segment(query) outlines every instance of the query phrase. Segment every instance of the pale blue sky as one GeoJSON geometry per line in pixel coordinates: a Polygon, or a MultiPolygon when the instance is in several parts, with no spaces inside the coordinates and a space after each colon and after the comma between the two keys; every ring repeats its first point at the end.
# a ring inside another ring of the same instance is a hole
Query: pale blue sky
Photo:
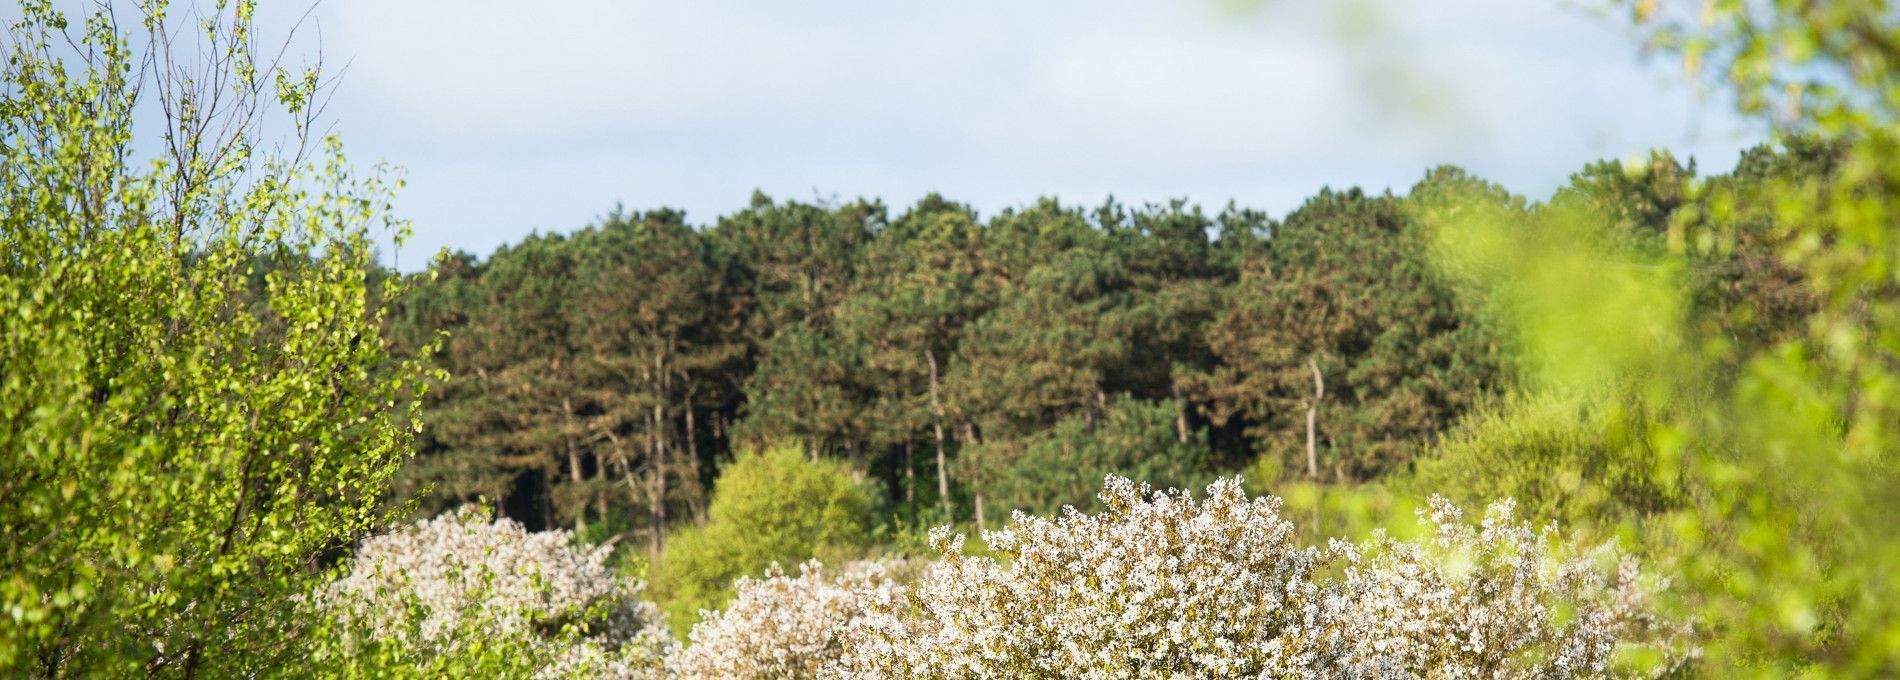
{"type": "MultiPolygon", "coordinates": [[[[411,270],[444,245],[482,254],[531,232],[579,228],[612,208],[680,207],[699,224],[744,206],[754,187],[787,199],[879,197],[898,211],[931,190],[974,205],[985,215],[1047,195],[1092,205],[1111,194],[1129,204],[1183,197],[1216,208],[1231,199],[1281,215],[1325,185],[1405,190],[1432,164],[1453,163],[1539,199],[1585,162],[1665,147],[1697,158],[1705,172],[1725,170],[1761,133],[1738,123],[1721,101],[1702,101],[1668,62],[1643,60],[1624,26],[1559,0],[1440,0],[1268,3],[1262,11],[1238,16],[1218,0],[956,0],[749,2],[730,0],[325,0],[315,12],[329,64],[350,64],[329,113],[356,160],[385,159],[405,167],[409,186],[397,205],[417,234],[400,259],[411,270]]],[[[266,21],[282,28],[300,2],[267,2],[266,21]]]]}

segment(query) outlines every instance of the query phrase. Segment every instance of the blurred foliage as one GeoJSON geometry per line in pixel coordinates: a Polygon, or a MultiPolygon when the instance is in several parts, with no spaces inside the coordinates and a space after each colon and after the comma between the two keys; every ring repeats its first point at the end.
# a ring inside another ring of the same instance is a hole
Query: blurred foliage
{"type": "Polygon", "coordinates": [[[815,557],[837,564],[869,547],[875,515],[874,496],[843,463],[831,460],[812,460],[796,446],[777,445],[758,452],[742,452],[724,470],[715,485],[707,523],[681,530],[670,537],[666,551],[653,568],[653,585],[676,632],[683,635],[702,609],[720,609],[730,597],[733,581],[742,576],[760,577],[767,566],[796,564],[815,557]]]}
{"type": "Polygon", "coordinates": [[[1564,396],[1544,393],[1511,395],[1499,399],[1465,418],[1436,444],[1431,454],[1420,460],[1413,486],[1421,493],[1439,494],[1463,504],[1513,497],[1519,514],[1533,520],[1554,520],[1567,527],[1598,525],[1610,527],[1681,507],[1685,502],[1681,468],[1663,468],[1648,440],[1652,423],[1676,416],[1674,411],[1653,406],[1636,396],[1564,396]]]}
{"type": "MultiPolygon", "coordinates": [[[[1900,231],[1895,228],[1900,159],[1900,20],[1886,1],[1698,3],[1640,0],[1622,3],[1650,46],[1681,58],[1687,73],[1698,75],[1783,132],[1785,152],[1776,164],[1800,170],[1741,185],[1712,187],[1707,220],[1671,221],[1670,252],[1683,260],[1733,249],[1759,235],[1745,233],[1750,225],[1772,219],[1764,244],[1811,289],[1815,305],[1799,332],[1763,348],[1740,351],[1720,339],[1629,348],[1627,359],[1663,370],[1643,383],[1651,393],[1715,395],[1711,405],[1655,428],[1649,439],[1662,461],[1687,465],[1699,485],[1696,504],[1674,518],[1692,605],[1710,628],[1709,658],[1724,675],[1869,677],[1900,675],[1900,583],[1889,566],[1900,556],[1900,539],[1885,527],[1900,503],[1894,453],[1900,445],[1900,231]]],[[[1526,308],[1525,321],[1539,324],[1561,300],[1548,298],[1526,308]]],[[[1693,318],[1677,325],[1692,335],[1701,325],[1693,318]]]]}
{"type": "Polygon", "coordinates": [[[1662,519],[1672,529],[1663,556],[1679,565],[1686,607],[1707,627],[1706,655],[1713,673],[1725,676],[1889,676],[1900,672],[1900,584],[1887,565],[1900,556],[1900,541],[1883,528],[1900,501],[1893,455],[1900,437],[1900,258],[1893,208],[1900,177],[1893,114],[1900,95],[1893,44],[1900,31],[1884,2],[1705,4],[1645,2],[1627,3],[1652,44],[1680,55],[1691,73],[1712,72],[1716,83],[1735,94],[1743,111],[1762,115],[1788,133],[1779,153],[1747,156],[1733,179],[1684,187],[1696,210],[1677,210],[1667,222],[1661,248],[1641,249],[1617,241],[1616,222],[1584,210],[1536,233],[1476,219],[1443,230],[1453,262],[1510,294],[1511,315],[1523,331],[1541,387],[1556,390],[1581,388],[1600,378],[1631,380],[1637,396],[1651,404],[1696,404],[1695,408],[1666,408],[1637,445],[1661,476],[1683,475],[1688,505],[1662,519]],[[1748,263],[1767,275],[1744,309],[1697,300],[1697,268],[1713,254],[1748,263]],[[1751,335],[1729,332],[1749,325],[1767,331],[1751,335]]]}
{"type": "Polygon", "coordinates": [[[1307,546],[1324,548],[1330,539],[1365,541],[1378,531],[1403,541],[1423,537],[1425,529],[1419,512],[1427,507],[1423,497],[1412,493],[1401,484],[1375,483],[1344,485],[1298,480],[1268,483],[1243,477],[1243,485],[1251,495],[1271,495],[1280,497],[1284,503],[1281,513],[1298,527],[1297,540],[1307,546]]]}

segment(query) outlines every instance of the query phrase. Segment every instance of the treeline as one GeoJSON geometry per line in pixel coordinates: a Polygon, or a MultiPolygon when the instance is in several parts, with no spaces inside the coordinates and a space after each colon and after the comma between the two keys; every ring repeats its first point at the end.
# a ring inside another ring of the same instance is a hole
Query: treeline
{"type": "Polygon", "coordinates": [[[1794,334],[1815,303],[1795,272],[1776,259],[1778,233],[1771,210],[1710,206],[1769,183],[1814,180],[1833,171],[1834,147],[1800,140],[1749,151],[1730,175],[1706,177],[1664,152],[1640,162],[1589,164],[1547,202],[1532,203],[1452,167],[1435,168],[1403,196],[1327,189],[1281,219],[1231,205],[1215,214],[1189,204],[1079,207],[1051,200],[985,217],[935,194],[899,212],[874,201],[816,205],[755,194],[748,208],[699,227],[674,210],[617,211],[577,233],[534,235],[483,258],[457,252],[418,280],[388,327],[398,346],[418,346],[449,333],[437,360],[450,377],[428,397],[418,459],[403,472],[407,490],[432,489],[425,510],[483,498],[530,526],[592,527],[594,535],[639,533],[659,552],[668,526],[705,523],[711,483],[734,450],[790,442],[811,456],[841,459],[882,485],[891,515],[910,523],[975,520],[992,526],[1012,508],[1048,512],[1066,504],[1087,505],[1109,471],[1165,485],[1193,485],[1234,469],[1345,484],[1405,475],[1460,416],[1518,386],[1518,356],[1487,298],[1437,267],[1422,212],[1434,205],[1479,203],[1527,224],[1555,212],[1589,214],[1632,251],[1687,253],[1684,281],[1708,340],[1730,343],[1737,358],[1794,334]],[[1682,241],[1722,233],[1721,247],[1682,241]]]}

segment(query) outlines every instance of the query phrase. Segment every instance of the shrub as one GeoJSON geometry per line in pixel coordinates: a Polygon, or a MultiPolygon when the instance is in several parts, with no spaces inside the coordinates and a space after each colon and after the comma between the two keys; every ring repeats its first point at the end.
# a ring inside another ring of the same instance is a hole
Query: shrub
{"type": "Polygon", "coordinates": [[[811,461],[794,446],[777,446],[761,452],[741,452],[716,481],[707,524],[675,533],[656,568],[655,578],[665,596],[667,613],[677,630],[683,630],[698,618],[698,610],[720,608],[731,595],[734,579],[759,574],[771,563],[797,563],[818,556],[838,559],[869,544],[873,512],[871,494],[844,464],[831,460],[811,461]]]}
{"type": "Polygon", "coordinates": [[[1325,675],[1359,677],[1418,676],[1428,671],[1436,677],[1596,677],[1641,671],[1659,675],[1681,669],[1696,652],[1689,645],[1689,630],[1654,613],[1650,601],[1662,584],[1643,581],[1635,559],[1620,558],[1607,546],[1568,559],[1556,558],[1553,526],[1538,532],[1515,518],[1513,503],[1507,500],[1490,505],[1478,528],[1462,522],[1462,512],[1444,497],[1435,497],[1421,514],[1430,530],[1426,540],[1408,542],[1377,535],[1363,547],[1335,540],[1326,551],[1344,575],[1328,589],[1321,616],[1334,638],[1316,670],[1325,675]]]}
{"type": "Polygon", "coordinates": [[[654,604],[640,599],[644,584],[618,577],[605,563],[610,549],[575,546],[570,531],[529,532],[509,518],[490,521],[485,512],[465,508],[362,542],[346,574],[315,598],[344,631],[333,662],[344,668],[367,663],[380,674],[387,668],[508,670],[561,677],[645,677],[676,645],[654,604]]]}
{"type": "Polygon", "coordinates": [[[846,632],[873,606],[889,607],[899,603],[902,594],[880,562],[862,562],[847,566],[841,574],[829,575],[818,561],[802,564],[798,577],[788,577],[774,563],[762,579],[743,578],[736,584],[736,596],[724,613],[712,613],[693,627],[687,647],[667,661],[667,670],[676,677],[718,679],[741,678],[804,679],[821,677],[819,672],[842,657],[846,632]]]}
{"type": "Polygon", "coordinates": [[[1336,542],[1326,550],[1297,547],[1275,497],[1248,498],[1234,479],[1217,481],[1198,499],[1185,492],[1156,492],[1112,476],[1100,496],[1108,510],[1093,516],[1070,510],[1051,520],[1016,513],[1010,527],[985,536],[1009,561],[963,556],[960,536],[936,532],[942,560],[917,584],[908,603],[875,611],[854,628],[835,674],[848,677],[1118,677],[1194,676],[1339,677],[1430,675],[1446,677],[1596,676],[1624,669],[1617,645],[1650,652],[1647,666],[1667,666],[1685,659],[1680,630],[1665,625],[1645,609],[1648,594],[1630,561],[1607,577],[1591,559],[1560,560],[1552,555],[1547,536],[1514,522],[1508,502],[1495,507],[1480,531],[1464,526],[1450,503],[1436,499],[1429,515],[1433,538],[1417,545],[1377,537],[1364,548],[1336,542]],[[1344,576],[1324,578],[1334,568],[1344,576]]]}
{"type": "Polygon", "coordinates": [[[1649,442],[1649,427],[1661,419],[1655,407],[1636,396],[1591,399],[1519,395],[1493,404],[1469,416],[1444,437],[1417,465],[1417,486],[1465,503],[1491,498],[1513,498],[1530,518],[1575,524],[1635,520],[1682,506],[1681,469],[1666,467],[1649,442]]]}

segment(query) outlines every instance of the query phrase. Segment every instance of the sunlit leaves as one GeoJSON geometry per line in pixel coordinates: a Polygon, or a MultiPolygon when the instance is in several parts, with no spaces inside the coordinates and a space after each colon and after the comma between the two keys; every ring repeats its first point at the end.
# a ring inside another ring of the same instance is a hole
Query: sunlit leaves
{"type": "MultiPolygon", "coordinates": [[[[336,141],[294,140],[310,157],[275,157],[259,152],[258,130],[248,113],[212,114],[207,102],[230,96],[268,109],[269,94],[158,89],[131,46],[166,48],[162,3],[151,3],[143,30],[125,31],[104,9],[88,14],[80,41],[91,50],[85,59],[61,52],[67,20],[42,4],[29,2],[13,32],[4,78],[0,254],[0,497],[0,610],[21,624],[0,627],[0,671],[30,668],[47,675],[244,673],[280,666],[291,641],[312,631],[290,611],[322,576],[320,558],[387,520],[378,509],[387,480],[409,452],[418,365],[385,349],[366,273],[374,264],[372,234],[402,227],[386,217],[390,179],[350,174],[336,141]],[[130,113],[141,95],[163,101],[168,126],[157,135],[135,135],[130,113]],[[133,162],[129,144],[157,138],[184,144],[157,163],[133,162]],[[182,142],[181,130],[221,129],[226,136],[182,142]]],[[[228,51],[208,69],[242,84],[250,67],[249,3],[233,6],[206,40],[228,51]]]]}

